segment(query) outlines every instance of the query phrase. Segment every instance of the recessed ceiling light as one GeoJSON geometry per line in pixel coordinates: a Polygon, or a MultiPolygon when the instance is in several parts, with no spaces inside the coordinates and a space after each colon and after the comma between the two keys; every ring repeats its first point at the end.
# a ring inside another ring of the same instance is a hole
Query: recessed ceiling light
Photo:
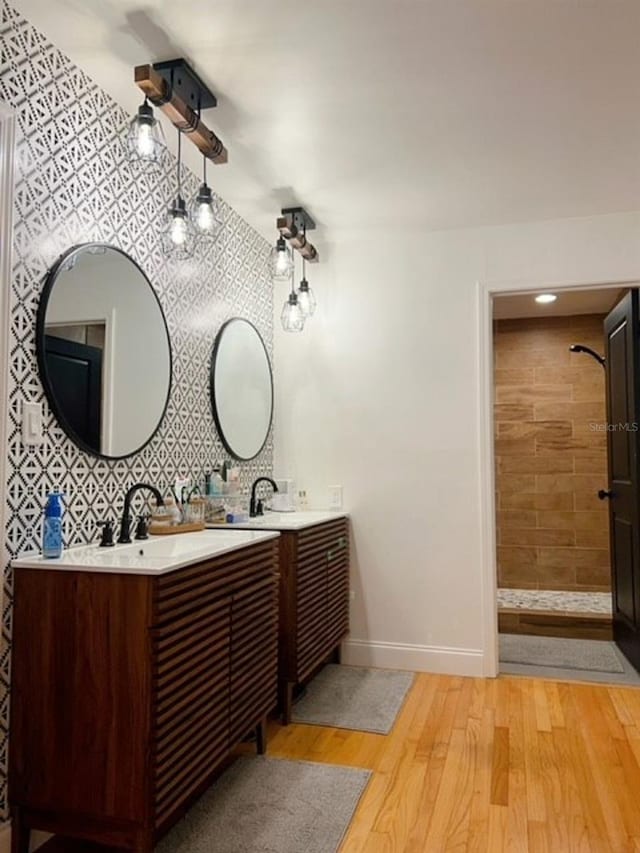
{"type": "Polygon", "coordinates": [[[542,304],[548,304],[556,301],[557,295],[545,293],[547,294],[540,294],[535,297],[535,302],[542,304]]]}

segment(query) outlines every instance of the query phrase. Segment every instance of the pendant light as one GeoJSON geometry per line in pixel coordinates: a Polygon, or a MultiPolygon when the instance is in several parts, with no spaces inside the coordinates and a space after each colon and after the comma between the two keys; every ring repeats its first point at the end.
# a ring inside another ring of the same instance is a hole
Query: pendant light
{"type": "Polygon", "coordinates": [[[167,148],[162,127],[159,121],[155,118],[153,109],[146,98],[144,102],[139,107],[136,116],[130,121],[127,136],[127,142],[129,157],[131,161],[149,164],[158,164],[167,148]]]}
{"type": "Polygon", "coordinates": [[[294,283],[293,269],[292,267],[291,282],[291,290],[281,312],[281,321],[283,330],[287,332],[300,332],[304,329],[305,317],[300,306],[297,293],[296,294],[294,283]]]}
{"type": "Polygon", "coordinates": [[[293,288],[283,307],[281,315],[281,322],[284,331],[291,332],[301,332],[304,327],[305,318],[298,302],[298,296],[293,288]]]}
{"type": "Polygon", "coordinates": [[[189,258],[193,253],[195,242],[195,231],[184,200],[181,194],[181,133],[178,129],[177,187],[177,194],[173,205],[169,208],[165,222],[161,232],[162,246],[165,254],[180,260],[189,258]]]}
{"type": "Polygon", "coordinates": [[[203,156],[203,181],[191,206],[191,217],[197,236],[203,238],[211,240],[215,239],[221,224],[217,214],[217,206],[214,201],[211,189],[207,184],[206,173],[207,158],[203,156]]]}
{"type": "Polygon", "coordinates": [[[302,263],[302,277],[297,290],[298,303],[305,319],[313,316],[317,304],[315,295],[306,278],[306,262],[303,256],[302,263]]]}
{"type": "Polygon", "coordinates": [[[293,274],[294,266],[293,256],[291,251],[287,245],[284,237],[280,236],[271,251],[269,257],[269,267],[271,276],[274,281],[288,281],[293,274]]]}

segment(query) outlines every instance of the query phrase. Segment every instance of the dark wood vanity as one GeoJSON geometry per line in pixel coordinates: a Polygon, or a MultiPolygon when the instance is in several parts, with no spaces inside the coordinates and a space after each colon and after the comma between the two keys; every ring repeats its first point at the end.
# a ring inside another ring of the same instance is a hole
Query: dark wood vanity
{"type": "MultiPolygon", "coordinates": [[[[277,605],[277,539],[272,539],[161,575],[17,568],[15,574],[14,631],[9,792],[14,819],[12,853],[27,853],[30,829],[38,829],[147,853],[209,783],[229,752],[254,729],[259,753],[265,751],[266,716],[277,703],[278,632],[277,605]]],[[[305,566],[298,613],[302,639],[312,633],[310,609],[314,600],[323,607],[323,644],[336,641],[343,631],[341,609],[329,604],[328,577],[335,574],[339,559],[324,558],[324,579],[314,586],[305,579],[315,569],[314,550],[333,547],[321,534],[303,531],[297,548],[305,566]]],[[[295,674],[305,672],[315,653],[313,643],[298,647],[295,674]]],[[[338,526],[332,526],[331,543],[338,537],[338,526]]]]}
{"type": "Polygon", "coordinates": [[[280,661],[279,665],[280,703],[284,724],[290,723],[294,687],[309,678],[318,667],[332,655],[339,655],[339,648],[349,631],[349,527],[347,517],[338,518],[295,531],[280,530],[280,661]]]}

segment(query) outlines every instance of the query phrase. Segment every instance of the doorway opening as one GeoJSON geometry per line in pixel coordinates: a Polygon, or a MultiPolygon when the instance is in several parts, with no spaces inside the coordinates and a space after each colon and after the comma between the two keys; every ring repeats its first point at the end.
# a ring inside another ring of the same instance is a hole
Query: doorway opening
{"type": "Polygon", "coordinates": [[[604,325],[614,306],[623,299],[629,288],[603,288],[551,293],[548,299],[537,301],[534,293],[496,295],[493,300],[493,411],[499,671],[640,683],[640,677],[614,643],[615,568],[612,564],[609,522],[611,427],[607,414],[607,371],[604,354],[609,349],[604,325]]]}

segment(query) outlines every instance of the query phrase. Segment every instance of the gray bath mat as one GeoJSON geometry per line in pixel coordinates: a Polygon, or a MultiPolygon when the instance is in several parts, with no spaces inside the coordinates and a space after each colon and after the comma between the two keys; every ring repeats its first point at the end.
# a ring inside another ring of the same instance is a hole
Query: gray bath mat
{"type": "Polygon", "coordinates": [[[414,679],[413,673],[390,670],[372,669],[329,664],[307,685],[307,692],[294,707],[292,717],[294,722],[386,734],[390,731],[414,679]]]}
{"type": "Polygon", "coordinates": [[[522,664],[600,672],[619,673],[624,672],[624,668],[617,656],[614,644],[606,641],[549,637],[528,635],[502,634],[499,638],[500,662],[522,664]]]}
{"type": "Polygon", "coordinates": [[[181,822],[177,824],[156,848],[156,853],[304,853],[335,853],[349,825],[361,796],[371,775],[369,771],[322,764],[257,757],[243,757],[238,759],[196,803],[181,822]]]}

